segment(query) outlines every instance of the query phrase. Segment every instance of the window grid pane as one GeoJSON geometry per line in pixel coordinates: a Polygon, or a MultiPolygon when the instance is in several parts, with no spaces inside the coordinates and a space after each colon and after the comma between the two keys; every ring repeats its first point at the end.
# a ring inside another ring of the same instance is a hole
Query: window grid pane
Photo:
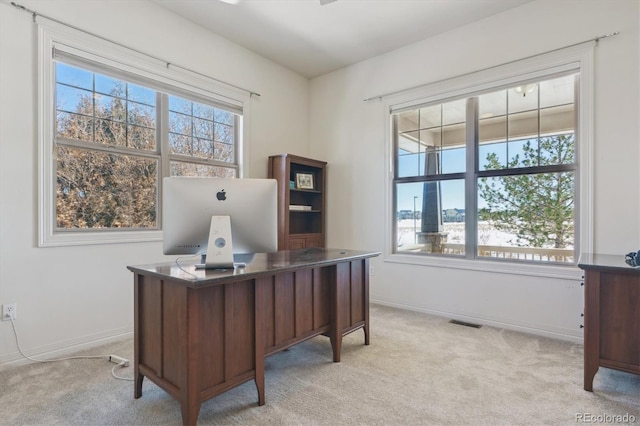
{"type": "Polygon", "coordinates": [[[495,257],[511,259],[562,262],[574,262],[575,228],[574,208],[575,172],[558,172],[556,173],[530,174],[515,176],[480,178],[478,184],[478,257],[495,257]]]}
{"type": "Polygon", "coordinates": [[[213,166],[200,163],[194,163],[175,161],[171,161],[171,176],[190,176],[211,177],[230,178],[237,177],[237,171],[233,168],[217,166],[213,166]]]}
{"type": "Polygon", "coordinates": [[[396,147],[397,165],[395,173],[398,178],[406,177],[431,176],[452,173],[464,173],[466,166],[464,159],[466,138],[466,99],[441,104],[429,106],[396,114],[394,118],[396,123],[396,147]]]}
{"type": "Polygon", "coordinates": [[[154,159],[68,147],[59,147],[57,156],[56,215],[57,227],[64,229],[91,229],[138,228],[157,229],[157,213],[158,161],[154,159]]]}
{"type": "Polygon", "coordinates": [[[231,164],[235,162],[235,121],[234,114],[206,105],[171,95],[169,99],[169,137],[171,153],[203,159],[226,162],[231,164]]]}
{"type": "Polygon", "coordinates": [[[396,218],[394,224],[397,236],[394,251],[410,254],[432,254],[455,255],[459,256],[465,254],[465,223],[464,180],[459,179],[423,182],[399,183],[395,186],[396,201],[396,218]]]}
{"type": "Polygon", "coordinates": [[[156,147],[155,137],[156,117],[155,92],[149,89],[75,67],[56,62],[56,137],[92,143],[120,146],[153,151],[156,147]],[[148,129],[142,132],[137,128],[144,128],[148,129]],[[73,85],[78,83],[82,88],[73,85]],[[136,130],[130,126],[137,126],[136,130]]]}

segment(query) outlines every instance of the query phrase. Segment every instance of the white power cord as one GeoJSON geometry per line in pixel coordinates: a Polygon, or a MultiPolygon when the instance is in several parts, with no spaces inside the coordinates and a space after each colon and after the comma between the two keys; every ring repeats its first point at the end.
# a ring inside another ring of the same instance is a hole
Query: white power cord
{"type": "MultiPolygon", "coordinates": [[[[124,361],[119,363],[112,368],[111,373],[114,378],[119,380],[130,381],[134,381],[134,379],[132,378],[122,377],[117,375],[115,371],[116,371],[116,368],[124,368],[129,366],[129,362],[130,361],[126,360],[124,361]]],[[[110,356],[110,362],[115,362],[111,358],[115,357],[113,356],[114,355],[110,356]]]]}
{"type": "Polygon", "coordinates": [[[25,354],[20,345],[17,331],[13,317],[9,316],[14,333],[16,345],[20,354],[25,358],[34,362],[41,363],[57,362],[61,361],[79,359],[104,359],[110,362],[113,362],[117,364],[112,369],[112,376],[118,380],[134,381],[134,378],[127,378],[116,375],[115,371],[117,367],[123,368],[129,366],[129,360],[115,355],[82,356],[75,356],[42,360],[31,357],[25,354]]]}

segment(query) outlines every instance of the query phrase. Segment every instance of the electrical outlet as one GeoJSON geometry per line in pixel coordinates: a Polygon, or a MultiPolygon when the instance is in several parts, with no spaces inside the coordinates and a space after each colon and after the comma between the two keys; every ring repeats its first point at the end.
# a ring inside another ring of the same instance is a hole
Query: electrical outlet
{"type": "Polygon", "coordinates": [[[372,276],[375,275],[375,270],[373,265],[370,265],[369,274],[370,275],[372,276]]]}
{"type": "Polygon", "coordinates": [[[8,321],[12,319],[15,320],[17,319],[17,310],[16,303],[12,303],[10,304],[4,304],[2,307],[2,320],[4,321],[8,321]]]}

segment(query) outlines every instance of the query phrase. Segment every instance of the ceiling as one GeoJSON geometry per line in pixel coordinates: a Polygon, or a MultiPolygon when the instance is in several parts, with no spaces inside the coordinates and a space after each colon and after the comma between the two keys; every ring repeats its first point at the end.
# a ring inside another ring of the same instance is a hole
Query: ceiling
{"type": "Polygon", "coordinates": [[[320,0],[149,0],[229,40],[288,68],[308,78],[312,78],[396,49],[524,4],[533,0],[336,0],[332,1],[320,0]]]}

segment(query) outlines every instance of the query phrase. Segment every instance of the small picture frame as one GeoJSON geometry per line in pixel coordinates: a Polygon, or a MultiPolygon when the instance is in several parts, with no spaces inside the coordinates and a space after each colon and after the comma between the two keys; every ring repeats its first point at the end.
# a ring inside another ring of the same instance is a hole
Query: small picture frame
{"type": "Polygon", "coordinates": [[[312,173],[296,173],[296,188],[306,190],[314,190],[314,177],[312,173]]]}

